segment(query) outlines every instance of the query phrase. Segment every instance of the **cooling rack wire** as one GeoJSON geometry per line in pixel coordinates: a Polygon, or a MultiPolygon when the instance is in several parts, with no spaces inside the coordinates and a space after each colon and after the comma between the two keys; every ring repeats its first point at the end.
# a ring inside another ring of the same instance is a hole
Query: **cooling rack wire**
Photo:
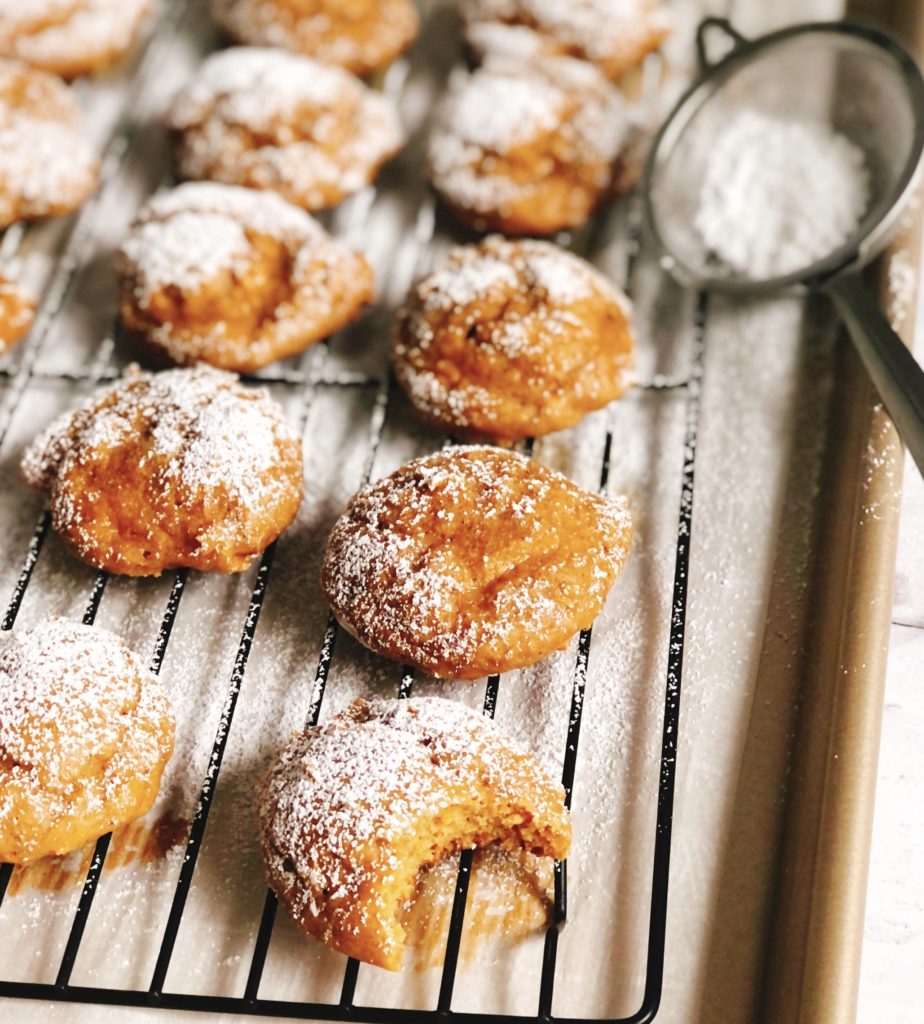
{"type": "MultiPolygon", "coordinates": [[[[271,579],[277,546],[274,542],[262,555],[252,588],[208,764],[149,985],[140,989],[97,987],[72,983],[71,977],[109,851],[111,835],[102,836],[96,843],[53,984],[0,979],[0,997],[349,1021],[390,1022],[552,1020],[559,935],[567,920],[567,861],[554,866],[554,900],[545,937],[535,1017],[459,1012],[452,1009],[472,865],[472,851],[461,853],[436,1007],[426,1010],[356,1005],[354,998],[361,964],[350,958],[345,965],[338,1002],[304,1002],[260,997],[260,987],[277,913],[275,896],[267,890],[243,992],[235,996],[173,992],[165,985],[207,827],[239,696],[271,579]]],[[[39,368],[40,356],[96,239],[103,198],[118,176],[143,124],[133,113],[163,65],[171,41],[189,15],[189,2],[174,2],[147,37],[119,120],[103,150],[100,189],[74,218],[44,290],[32,332],[12,365],[0,369],[6,388],[0,411],[0,449],[6,442],[14,417],[34,386],[54,380],[89,387],[121,376],[113,361],[118,339],[115,325],[84,368],[47,371],[39,368]]],[[[682,379],[656,380],[640,388],[682,392],[685,410],[682,450],[676,453],[681,479],[660,755],[645,986],[641,1006],[617,1024],[643,1024],[657,1013],[664,970],[667,901],[694,490],[694,476],[707,309],[705,295],[695,300],[690,370],[682,379]]],[[[314,347],[302,369],[273,369],[245,379],[288,388],[297,396],[296,427],[302,435],[317,394],[324,389],[366,389],[374,394],[368,425],[361,483],[370,481],[390,408],[391,384],[388,376],[329,369],[329,342],[314,347]]],[[[577,762],[593,628],[580,633],[573,670],[562,780],[570,807],[577,762]]],[[[440,217],[431,195],[423,193],[417,209],[413,242],[416,256],[410,269],[395,259],[382,286],[386,306],[395,304],[423,265],[440,217]]],[[[35,524],[1,626],[6,631],[14,626],[51,528],[47,508],[35,524]]],[[[156,674],[161,669],[189,579],[188,570],[175,571],[149,663],[156,674]]],[[[317,724],[335,657],[339,626],[329,615],[315,671],[312,698],[305,717],[306,724],[317,724]]],[[[631,297],[643,234],[640,207],[630,197],[625,222],[626,259],[623,286],[631,297]]],[[[377,196],[372,186],[346,204],[340,219],[345,236],[360,240],[377,196]]],[[[82,621],[94,623],[110,577],[99,571],[93,582],[82,621]]],[[[606,425],[597,486],[607,490],[615,431],[612,416],[606,425]]],[[[384,77],[383,91],[398,98],[408,78],[408,60],[399,60],[384,77]]],[[[0,259],[15,257],[29,229],[17,225],[7,230],[0,245],[0,259]]],[[[486,681],[482,713],[494,717],[501,678],[495,674],[486,681]]],[[[405,700],[414,690],[414,672],[406,667],[396,673],[397,696],[405,700]]],[[[643,93],[657,87],[660,57],[649,57],[643,77],[643,93]]],[[[593,251],[595,241],[593,229],[567,242],[581,252],[593,251]]],[[[0,905],[6,895],[13,867],[0,865],[0,905]]]]}

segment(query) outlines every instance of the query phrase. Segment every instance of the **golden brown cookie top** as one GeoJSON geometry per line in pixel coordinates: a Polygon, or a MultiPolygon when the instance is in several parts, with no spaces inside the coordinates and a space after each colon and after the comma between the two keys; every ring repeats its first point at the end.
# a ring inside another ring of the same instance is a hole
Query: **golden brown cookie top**
{"type": "Polygon", "coordinates": [[[142,306],[161,290],[173,288],[181,292],[190,292],[216,278],[244,272],[254,257],[252,239],[256,235],[269,237],[287,248],[294,257],[304,245],[319,244],[329,237],[321,226],[305,212],[273,194],[214,183],[192,182],[155,194],[140,211],[132,231],[120,249],[119,260],[122,272],[131,273],[138,300],[142,306]]]}
{"type": "MultiPolygon", "coordinates": [[[[468,807],[500,807],[518,814],[505,828],[515,833],[521,826],[523,844],[532,843],[538,853],[561,858],[567,854],[570,829],[562,787],[548,776],[535,757],[510,740],[492,720],[456,702],[436,697],[358,700],[321,725],[294,736],[259,786],[261,829],[272,878],[275,858],[289,858],[289,870],[304,888],[293,897],[295,915],[322,914],[328,939],[342,949],[348,942],[354,906],[367,905],[365,916],[377,921],[380,942],[373,958],[368,948],[355,950],[374,962],[397,969],[405,936],[398,922],[393,880],[413,879],[422,864],[432,863],[436,854],[452,851],[451,837],[437,835],[438,824],[427,842],[428,828],[448,808],[457,808],[459,836],[465,835],[464,816],[468,807]]],[[[407,899],[412,893],[401,891],[398,899],[407,899]]]]}
{"type": "Polygon", "coordinates": [[[38,218],[68,212],[79,206],[95,188],[98,176],[97,160],[80,132],[78,108],[68,88],[56,77],[16,61],[0,59],[0,228],[18,220],[38,218]]]}
{"type": "Polygon", "coordinates": [[[512,241],[492,235],[479,244],[453,248],[439,267],[414,283],[393,332],[391,353],[396,375],[417,410],[429,421],[461,436],[507,442],[564,428],[623,393],[631,382],[632,352],[628,299],[587,262],[553,244],[535,240],[512,241]]]}
{"type": "Polygon", "coordinates": [[[306,347],[351,319],[372,296],[372,272],[365,260],[331,237],[310,215],[273,193],[207,182],[190,183],[156,194],[141,210],[117,257],[123,322],[171,362],[184,364],[200,361],[246,373],[306,347]]]}
{"type": "Polygon", "coordinates": [[[492,53],[528,58],[544,55],[565,55],[593,62],[611,79],[617,79],[660,45],[670,30],[670,21],[658,0],[477,0],[460,0],[459,6],[465,26],[466,38],[480,56],[492,53]]]}
{"type": "Polygon", "coordinates": [[[140,25],[150,6],[149,0],[0,0],[0,55],[18,58],[33,66],[68,78],[98,70],[125,54],[134,42],[140,25]]]}
{"type": "Polygon", "coordinates": [[[102,629],[54,619],[31,628],[4,633],[0,642],[0,849],[22,861],[43,854],[44,832],[69,815],[77,802],[86,816],[105,818],[109,804],[120,802],[122,788],[135,778],[157,773],[172,749],[173,719],[169,703],[156,678],[118,636],[102,629]],[[15,808],[25,791],[29,794],[29,808],[15,808]],[[21,827],[34,819],[34,831],[21,827]]]}
{"type": "Polygon", "coordinates": [[[311,210],[329,207],[373,180],[381,164],[401,148],[403,136],[393,103],[344,70],[297,55],[270,49],[238,46],[209,56],[175,101],[169,119],[170,127],[179,134],[179,164],[184,177],[204,178],[277,191],[298,205],[311,210]]]}
{"type": "Polygon", "coordinates": [[[618,160],[632,132],[627,102],[594,66],[565,56],[528,62],[492,57],[471,73],[458,73],[451,79],[448,93],[438,108],[427,149],[432,183],[452,207],[499,229],[516,233],[546,233],[583,222],[593,205],[606,196],[612,188],[618,160]]]}
{"type": "Polygon", "coordinates": [[[582,490],[560,474],[518,454],[493,448],[464,445],[413,461],[356,494],[330,533],[322,571],[322,589],[338,620],[372,650],[442,677],[473,678],[531,664],[567,643],[571,636],[594,619],[626,557],[631,529],[625,501],[605,499],[582,490]]]}
{"type": "Polygon", "coordinates": [[[413,0],[211,0],[211,10],[217,23],[238,42],[271,47],[280,47],[306,55],[324,63],[341,66],[358,75],[365,76],[389,64],[407,48],[417,35],[420,21],[413,0]]]}
{"type": "Polygon", "coordinates": [[[13,771],[33,773],[40,786],[71,784],[95,773],[97,759],[108,760],[118,751],[128,719],[136,717],[156,722],[170,714],[168,701],[157,680],[118,636],[106,630],[54,618],[38,626],[6,633],[0,638],[0,751],[13,771]]]}
{"type": "Polygon", "coordinates": [[[15,279],[0,273],[0,355],[22,338],[30,330],[34,317],[36,303],[35,296],[15,279]]]}
{"type": "Polygon", "coordinates": [[[125,379],[99,392],[80,409],[59,418],[27,450],[21,464],[26,483],[50,492],[53,524],[85,560],[111,571],[147,576],[178,565],[234,571],[240,570],[293,519],[301,498],[301,444],[279,407],[263,389],[245,389],[234,375],[205,366],[149,374],[131,367],[125,379]],[[282,521],[273,520],[278,509],[282,521]]]}

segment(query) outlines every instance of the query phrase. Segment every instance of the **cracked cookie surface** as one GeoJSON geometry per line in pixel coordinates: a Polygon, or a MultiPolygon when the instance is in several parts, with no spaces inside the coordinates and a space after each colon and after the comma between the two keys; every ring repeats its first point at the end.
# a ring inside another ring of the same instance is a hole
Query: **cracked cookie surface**
{"type": "Polygon", "coordinates": [[[480,230],[496,230],[508,234],[548,234],[582,225],[601,202],[627,188],[634,173],[629,160],[634,130],[626,101],[595,66],[567,57],[523,61],[491,56],[477,70],[455,74],[437,110],[428,145],[429,176],[439,195],[460,220],[480,230]]]}
{"type": "Polygon", "coordinates": [[[211,0],[212,15],[220,26],[237,42],[260,46],[279,47],[308,56],[325,63],[341,66],[358,75],[365,76],[390,64],[414,41],[419,29],[419,16],[412,0],[211,0]]]}
{"type": "Polygon", "coordinates": [[[476,0],[460,0],[459,6],[467,41],[477,55],[483,58],[488,52],[526,58],[561,55],[592,62],[610,79],[615,81],[640,64],[646,55],[659,47],[670,32],[670,20],[658,0],[476,0]]]}
{"type": "Polygon", "coordinates": [[[266,391],[242,387],[234,375],[205,366],[150,374],[131,369],[126,379],[100,392],[80,409],[61,417],[25,451],[22,467],[26,483],[48,492],[53,526],[65,544],[79,557],[97,568],[130,576],[155,576],[167,569],[183,567],[228,572],[242,572],[295,518],[302,496],[302,444],[266,391]]]}
{"type": "Polygon", "coordinates": [[[98,71],[123,57],[133,45],[150,7],[150,0],[0,0],[0,55],[20,59],[34,67],[69,78],[98,71]]]}
{"type": "Polygon", "coordinates": [[[322,570],[322,591],[340,623],[373,651],[441,678],[473,679],[530,665],[565,646],[573,635],[593,622],[625,560],[632,529],[624,500],[602,498],[581,489],[564,476],[518,454],[491,447],[453,447],[410,463],[356,494],[330,533],[322,570]]]}
{"type": "Polygon", "coordinates": [[[587,262],[550,243],[534,240],[510,241],[494,235],[478,244],[453,248],[439,267],[416,282],[398,316],[390,347],[395,376],[424,420],[457,437],[506,443],[566,428],[623,394],[631,382],[633,342],[629,321],[629,300],[587,262]]]}
{"type": "Polygon", "coordinates": [[[53,619],[28,629],[18,629],[0,636],[0,861],[24,864],[51,854],[61,855],[76,849],[148,811],[158,793],[162,771],[173,750],[174,724],[170,705],[157,679],[115,634],[99,628],[53,619]]]}
{"type": "Polygon", "coordinates": [[[346,71],[298,55],[270,49],[238,46],[209,56],[174,102],[167,122],[176,139],[178,163],[182,176],[275,191],[296,205],[311,211],[329,208],[374,181],[382,165],[403,146],[403,135],[393,103],[346,71]]]}
{"type": "Polygon", "coordinates": [[[221,368],[246,373],[303,350],[354,320],[373,295],[372,271],[365,259],[331,237],[311,216],[274,194],[211,183],[189,183],[155,196],[140,213],[117,258],[121,320],[136,341],[157,363],[188,364],[202,361],[221,368]]]}
{"type": "Polygon", "coordinates": [[[300,928],[340,952],[392,970],[400,969],[406,940],[399,913],[412,896],[418,871],[460,850],[492,844],[560,859],[568,854],[570,827],[562,786],[550,778],[535,757],[509,740],[492,720],[450,700],[431,698],[358,700],[326,722],[297,734],[277,757],[258,789],[262,847],[269,883],[300,928]]]}
{"type": "Polygon", "coordinates": [[[78,107],[68,87],[56,77],[20,62],[0,58],[0,229],[21,220],[32,220],[69,213],[81,206],[96,188],[99,172],[97,160],[81,133],[78,107]]]}

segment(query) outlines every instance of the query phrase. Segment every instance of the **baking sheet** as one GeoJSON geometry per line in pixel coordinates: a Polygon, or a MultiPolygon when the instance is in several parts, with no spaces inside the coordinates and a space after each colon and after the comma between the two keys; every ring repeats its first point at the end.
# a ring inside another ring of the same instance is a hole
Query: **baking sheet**
{"type": "MultiPolygon", "coordinates": [[[[776,919],[776,946],[804,953],[769,960],[778,880],[813,843],[792,831],[790,755],[815,638],[809,630],[819,593],[852,596],[861,610],[887,586],[896,477],[893,439],[843,358],[836,327],[824,306],[791,299],[746,304],[713,299],[708,304],[664,996],[659,1021],[755,1021],[775,980],[813,962],[792,938],[806,929],[785,916],[806,891],[803,879],[776,919]],[[864,522],[863,557],[839,560],[844,586],[835,591],[820,584],[833,479],[852,484],[859,505],[838,501],[840,523],[864,522]],[[832,407],[861,417],[838,467],[831,467],[832,407]],[[874,444],[858,472],[857,451],[874,444]]],[[[692,362],[695,298],[665,278],[644,241],[633,275],[640,377],[651,384],[571,430],[536,443],[535,457],[595,489],[607,425],[615,431],[609,489],[629,496],[638,529],[632,556],[594,630],[574,798],[575,850],[569,861],[569,921],[561,934],[553,1014],[604,1017],[629,1014],[640,1005],[644,978],[659,746],[687,391],[692,362]]],[[[454,235],[420,181],[420,145],[426,117],[458,48],[450,14],[435,4],[410,62],[396,65],[382,86],[397,96],[413,143],[373,190],[352,199],[331,217],[331,228],[365,250],[379,273],[379,301],[357,328],[285,365],[320,382],[307,392],[305,501],[296,524],[281,538],[231,729],[204,843],[166,985],[170,991],[242,994],[264,898],[252,802],[253,778],[308,711],[327,618],[316,587],[320,555],[328,529],[364,476],[378,388],[327,383],[361,373],[381,380],[390,314],[413,275],[441,252],[454,235]]],[[[0,533],[5,539],[0,592],[11,593],[42,504],[17,481],[21,447],[59,410],[74,405],[86,388],[42,376],[124,365],[131,353],[108,344],[115,302],[110,260],[140,201],[170,169],[158,121],[164,106],[214,40],[197,4],[175,33],[163,30],[137,71],[80,87],[90,123],[100,144],[126,109],[134,138],[125,163],[78,225],[81,269],[42,345],[9,354],[0,404],[27,383],[0,460],[0,533]]],[[[190,575],[161,675],[178,714],[177,750],[147,830],[116,838],[119,866],[105,871],[71,980],[79,984],[147,988],[182,859],[182,823],[193,815],[222,713],[257,568],[237,577],[190,575]]],[[[499,890],[487,864],[476,890],[452,1008],[535,1014],[542,952],[542,902],[499,890]],[[496,904],[517,912],[507,931],[528,932],[514,944],[496,931],[496,904]]],[[[89,857],[76,855],[41,879],[16,876],[0,911],[5,979],[53,981],[89,857]]],[[[575,654],[573,646],[544,664],[502,678],[496,717],[560,771],[575,654]]],[[[356,1003],[427,1008],[436,1004],[441,932],[453,880],[448,872],[429,883],[430,934],[401,976],[362,966],[356,1003]]],[[[303,938],[279,915],[260,996],[337,1001],[345,959],[303,938]]],[[[152,651],[173,579],[109,581],[96,619],[143,653],[152,651]]],[[[81,617],[95,579],[49,538],[17,621],[27,625],[51,614],[81,617]]],[[[322,710],[323,719],[360,693],[396,693],[401,672],[340,635],[322,710]]],[[[376,477],[441,443],[393,396],[371,472],[376,477]]],[[[623,202],[573,243],[618,281],[626,280],[632,204],[623,202]]],[[[158,1011],[8,1002],[10,1020],[160,1020],[158,1011]]],[[[689,70],[689,32],[703,6],[673,4],[679,24],[656,100],[663,105],[689,70]]],[[[800,4],[797,11],[748,2],[731,11],[744,31],[765,31],[785,17],[836,16],[832,3],[800,4]]],[[[41,280],[67,236],[66,224],[30,230],[22,245],[27,272],[41,280]]],[[[860,680],[877,675],[870,654],[885,637],[876,619],[865,623],[860,653],[845,656],[860,680]]],[[[483,685],[418,681],[414,693],[439,692],[480,708],[483,685]]],[[[809,945],[826,947],[848,981],[856,963],[828,933],[809,945]]],[[[296,421],[306,400],[305,387],[272,387],[296,421]]],[[[799,1008],[790,1002],[767,1020],[796,1020],[799,1008]]],[[[784,987],[803,1008],[804,978],[784,987]]],[[[803,1020],[850,1019],[823,1008],[803,1020]]],[[[863,836],[836,841],[855,856],[863,836]]],[[[873,777],[866,749],[858,777],[873,777]]],[[[828,898],[844,901],[843,879],[828,898]]]]}

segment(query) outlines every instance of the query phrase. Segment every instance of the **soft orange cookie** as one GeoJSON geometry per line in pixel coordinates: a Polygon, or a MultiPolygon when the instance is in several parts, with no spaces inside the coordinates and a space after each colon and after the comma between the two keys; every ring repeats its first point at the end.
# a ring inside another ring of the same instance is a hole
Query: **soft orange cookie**
{"type": "Polygon", "coordinates": [[[0,274],[0,354],[2,354],[24,337],[31,327],[34,317],[36,303],[34,296],[15,280],[0,274]]]}
{"type": "Polygon", "coordinates": [[[570,845],[570,826],[561,785],[551,780],[534,757],[512,743],[491,720],[454,702],[433,698],[359,700],[321,726],[298,733],[278,756],[259,788],[261,840],[270,885],[302,930],[340,952],[394,971],[401,967],[407,936],[398,916],[413,894],[418,871],[460,850],[492,844],[563,860],[570,845]]]}
{"type": "Polygon", "coordinates": [[[163,769],[173,750],[174,725],[170,705],[157,680],[117,636],[102,629],[55,619],[34,627],[0,635],[0,862],[26,863],[48,855],[68,853],[148,811],[156,798],[163,769]]]}
{"type": "Polygon", "coordinates": [[[373,294],[372,271],[365,259],[331,238],[311,216],[272,193],[211,183],[189,183],[156,195],[143,209],[117,257],[121,321],[159,361],[186,364],[200,361],[238,372],[250,372],[307,347],[355,319],[373,294]]]}
{"type": "Polygon", "coordinates": [[[408,463],[391,475],[363,489],[352,499],[330,534],[322,570],[322,591],[340,623],[373,651],[440,677],[472,679],[529,665],[566,646],[573,634],[593,623],[626,557],[631,529],[624,501],[609,500],[586,492],[562,476],[519,454],[487,447],[456,447],[408,463]]]}
{"type": "Polygon", "coordinates": [[[422,277],[412,287],[392,334],[391,358],[396,377],[422,418],[454,435],[506,443],[563,429],[622,395],[631,382],[633,342],[629,320],[629,302],[622,293],[589,264],[555,245],[537,240],[510,241],[492,235],[479,244],[454,248],[438,268],[422,277]]]}
{"type": "Polygon", "coordinates": [[[341,66],[358,75],[365,76],[391,63],[414,41],[419,29],[419,18],[413,0],[211,0],[211,9],[216,22],[237,42],[261,46],[280,47],[306,55],[322,62],[341,66]]]}
{"type": "Polygon", "coordinates": [[[20,220],[36,219],[71,212],[82,204],[95,189],[98,179],[98,162],[80,132],[78,108],[68,88],[57,78],[19,62],[0,59],[0,229],[20,220]]]}
{"type": "Polygon", "coordinates": [[[462,221],[480,229],[492,229],[515,234],[546,234],[581,225],[602,201],[626,186],[630,171],[624,159],[633,137],[627,102],[593,65],[565,57],[528,62],[492,57],[474,72],[457,74],[437,112],[428,150],[431,180],[442,198],[462,221]]]}
{"type": "Polygon", "coordinates": [[[168,122],[177,137],[179,171],[187,178],[215,180],[260,189],[272,189],[297,205],[312,211],[331,207],[374,180],[381,166],[401,148],[404,140],[393,103],[346,71],[278,50],[242,47],[222,51],[209,57],[174,103],[168,122]]]}
{"type": "Polygon", "coordinates": [[[87,563],[111,572],[134,576],[156,576],[166,569],[181,567],[229,572],[240,572],[288,526],[297,514],[302,492],[301,442],[285,421],[282,411],[265,390],[244,389],[234,375],[204,366],[152,374],[131,370],[125,380],[101,391],[83,407],[58,419],[25,453],[22,468],[27,484],[48,491],[53,525],[66,545],[87,563]]]}
{"type": "Polygon", "coordinates": [[[0,0],[0,55],[20,59],[35,67],[70,78],[97,71],[124,56],[136,40],[140,26],[150,7],[149,0],[0,0]]]}
{"type": "Polygon", "coordinates": [[[616,80],[641,62],[647,54],[658,48],[670,31],[670,21],[658,0],[497,0],[458,0],[467,39],[476,54],[498,53],[530,58],[543,55],[563,55],[594,62],[610,80],[616,80]]]}

